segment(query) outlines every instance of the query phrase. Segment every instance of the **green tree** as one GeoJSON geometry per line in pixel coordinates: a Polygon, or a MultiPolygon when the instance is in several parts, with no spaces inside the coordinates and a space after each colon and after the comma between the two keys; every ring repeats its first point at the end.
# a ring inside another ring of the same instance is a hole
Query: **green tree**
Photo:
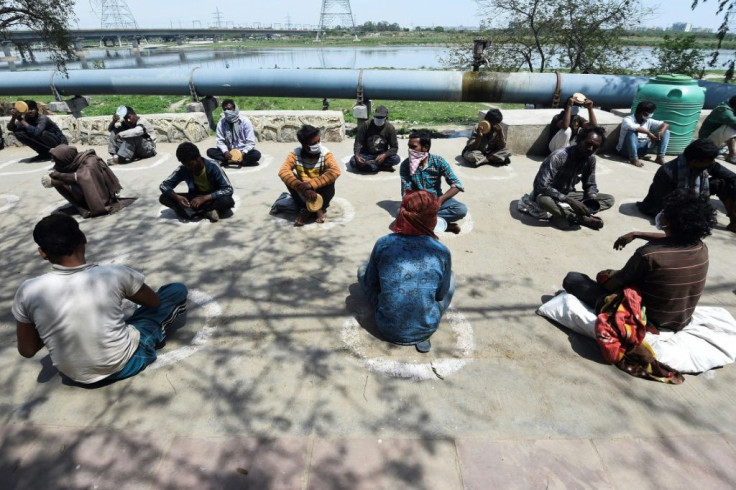
{"type": "Polygon", "coordinates": [[[61,70],[65,70],[65,61],[74,56],[72,44],[67,22],[74,20],[74,0],[0,0],[0,36],[4,36],[10,29],[27,29],[41,34],[53,60],[61,70]]]}
{"type": "MultiPolygon", "coordinates": [[[[736,0],[717,0],[717,15],[723,15],[723,20],[717,31],[716,36],[718,42],[717,47],[713,52],[709,65],[713,67],[718,65],[718,59],[721,47],[723,42],[730,31],[729,27],[731,16],[736,13],[736,0]]],[[[732,58],[721,65],[728,67],[725,76],[725,81],[728,82],[732,81],[734,76],[734,69],[736,65],[736,59],[732,58]]],[[[694,0],[690,8],[694,10],[699,4],[701,0],[694,0]]],[[[703,4],[708,0],[702,0],[703,4]]]]}
{"type": "Polygon", "coordinates": [[[702,78],[705,68],[705,56],[701,50],[696,47],[696,36],[692,35],[676,36],[665,35],[662,44],[654,49],[653,54],[656,60],[656,64],[650,71],[654,74],[672,73],[685,74],[695,78],[702,78]]]}
{"type": "MultiPolygon", "coordinates": [[[[486,50],[486,68],[498,71],[526,70],[532,72],[541,72],[553,70],[588,73],[612,73],[630,68],[632,63],[625,47],[620,40],[621,31],[639,26],[651,12],[634,0],[476,0],[482,17],[481,25],[486,26],[483,36],[491,42],[491,48],[486,50]]],[[[465,51],[455,50],[445,62],[454,66],[469,66],[472,62],[472,55],[465,47],[465,51]]]]}

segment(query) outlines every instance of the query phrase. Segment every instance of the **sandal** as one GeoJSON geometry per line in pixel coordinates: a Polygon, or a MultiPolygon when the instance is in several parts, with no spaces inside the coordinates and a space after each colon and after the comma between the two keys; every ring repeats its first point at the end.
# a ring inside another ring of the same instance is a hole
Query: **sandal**
{"type": "Polygon", "coordinates": [[[302,209],[299,213],[294,222],[294,226],[296,227],[300,227],[304,226],[305,223],[311,213],[307,210],[306,209],[302,209]]]}
{"type": "Polygon", "coordinates": [[[320,209],[320,210],[317,211],[317,216],[315,222],[318,223],[324,223],[326,220],[326,213],[325,211],[320,209]]]}

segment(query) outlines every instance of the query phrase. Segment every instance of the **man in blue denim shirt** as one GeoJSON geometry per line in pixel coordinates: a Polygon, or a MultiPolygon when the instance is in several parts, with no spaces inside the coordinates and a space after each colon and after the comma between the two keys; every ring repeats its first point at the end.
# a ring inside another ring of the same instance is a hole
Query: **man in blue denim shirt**
{"type": "Polygon", "coordinates": [[[400,166],[400,173],[402,197],[407,191],[416,190],[427,190],[433,194],[439,199],[440,207],[438,217],[443,218],[448,224],[446,231],[460,233],[460,227],[456,222],[466,216],[468,211],[465,205],[454,199],[455,195],[464,190],[463,185],[453,172],[449,164],[443,157],[428,153],[431,146],[431,136],[429,132],[423,131],[412,131],[409,136],[409,158],[404,160],[400,166]],[[450,187],[445,194],[441,191],[441,180],[443,176],[450,187]]]}
{"type": "Polygon", "coordinates": [[[159,199],[160,203],[174,210],[179,218],[186,221],[196,217],[205,217],[213,222],[218,221],[219,217],[234,207],[233,189],[226,175],[217,163],[202,158],[199,150],[193,143],[185,142],[178,146],[176,153],[177,158],[182,164],[165,180],[160,184],[161,195],[159,199]],[[188,189],[187,193],[177,193],[173,191],[180,182],[186,182],[188,189]]]}

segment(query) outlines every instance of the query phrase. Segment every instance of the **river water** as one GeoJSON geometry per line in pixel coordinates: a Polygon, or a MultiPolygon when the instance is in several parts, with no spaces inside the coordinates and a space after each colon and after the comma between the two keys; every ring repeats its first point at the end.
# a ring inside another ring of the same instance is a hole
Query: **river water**
{"type": "MultiPolygon", "coordinates": [[[[106,49],[87,49],[85,64],[77,61],[68,63],[68,69],[95,68],[119,69],[126,68],[196,67],[217,69],[238,68],[256,69],[265,68],[336,69],[377,69],[381,68],[408,69],[436,69],[447,68],[443,61],[449,57],[449,49],[445,47],[427,46],[365,47],[361,46],[339,47],[309,47],[243,48],[213,49],[211,44],[206,46],[164,47],[145,47],[139,51],[128,48],[106,49]]],[[[43,52],[34,53],[35,61],[16,62],[16,70],[49,70],[54,68],[43,52]]],[[[631,47],[631,57],[639,61],[639,70],[651,67],[652,49],[643,47],[631,47]]],[[[735,51],[722,51],[720,59],[725,60],[734,56],[735,51]]],[[[10,70],[8,63],[0,60],[0,71],[10,70]]]]}

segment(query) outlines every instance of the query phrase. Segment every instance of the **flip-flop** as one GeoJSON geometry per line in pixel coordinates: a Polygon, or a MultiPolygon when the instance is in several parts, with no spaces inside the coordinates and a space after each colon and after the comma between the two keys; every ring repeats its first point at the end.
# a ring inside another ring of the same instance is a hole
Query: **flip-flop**
{"type": "Polygon", "coordinates": [[[294,226],[297,227],[301,227],[305,225],[305,222],[308,218],[310,213],[305,209],[304,209],[299,212],[299,213],[297,217],[294,222],[294,226]]]}

